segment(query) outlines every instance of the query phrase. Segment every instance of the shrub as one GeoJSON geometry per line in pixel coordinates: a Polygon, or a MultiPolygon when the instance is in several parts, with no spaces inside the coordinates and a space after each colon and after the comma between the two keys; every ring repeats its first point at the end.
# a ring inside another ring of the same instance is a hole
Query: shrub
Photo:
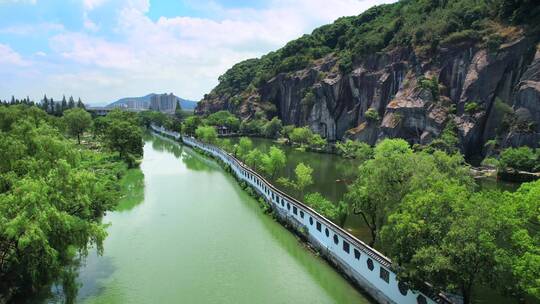
{"type": "Polygon", "coordinates": [[[323,149],[327,144],[327,143],[326,139],[322,138],[321,135],[317,134],[314,134],[309,140],[309,146],[310,144],[311,148],[318,149],[323,149]]]}
{"type": "Polygon", "coordinates": [[[499,167],[499,162],[496,158],[490,157],[486,157],[481,163],[482,166],[491,167],[499,167]]]}
{"type": "Polygon", "coordinates": [[[538,159],[538,154],[532,149],[528,147],[519,147],[517,148],[508,148],[501,152],[499,160],[499,169],[503,170],[509,168],[520,170],[529,171],[533,171],[537,165],[538,159]]]}
{"type": "Polygon", "coordinates": [[[442,40],[441,44],[447,45],[450,46],[461,43],[466,42],[474,42],[478,41],[480,37],[480,33],[478,31],[471,29],[466,29],[466,30],[455,32],[449,35],[449,36],[442,40]]]}
{"type": "Polygon", "coordinates": [[[340,56],[338,62],[339,69],[342,73],[346,74],[351,72],[353,68],[353,60],[352,56],[350,52],[343,52],[340,56]]]}
{"type": "Polygon", "coordinates": [[[464,111],[467,113],[471,114],[471,115],[477,112],[480,108],[477,102],[471,101],[472,102],[467,102],[464,107],[464,111]]]}
{"type": "Polygon", "coordinates": [[[308,144],[313,135],[312,131],[307,127],[303,127],[299,128],[294,128],[290,134],[289,136],[292,141],[301,145],[308,144]]]}
{"type": "Polygon", "coordinates": [[[364,114],[367,120],[371,122],[375,122],[379,120],[380,119],[379,114],[374,108],[369,108],[364,114]]]}
{"type": "Polygon", "coordinates": [[[336,149],[340,155],[346,158],[354,158],[358,159],[363,162],[373,157],[373,148],[369,145],[363,142],[355,141],[349,139],[344,142],[340,142],[336,143],[336,149]]]}
{"type": "Polygon", "coordinates": [[[302,99],[301,102],[304,106],[309,107],[313,105],[315,103],[316,97],[313,91],[312,90],[308,90],[302,99]]]}
{"type": "Polygon", "coordinates": [[[290,135],[295,128],[295,126],[293,125],[287,125],[282,128],[282,132],[281,132],[283,136],[287,137],[285,138],[290,138],[290,135]]]}
{"type": "Polygon", "coordinates": [[[457,127],[454,121],[450,120],[446,125],[441,134],[440,137],[432,141],[427,147],[426,152],[434,152],[434,150],[438,150],[443,151],[449,154],[457,153],[458,149],[459,139],[457,135],[457,127]]]}
{"type": "Polygon", "coordinates": [[[436,77],[429,78],[422,76],[419,80],[419,85],[422,89],[430,91],[434,100],[438,100],[439,98],[439,85],[438,81],[436,77]]]}

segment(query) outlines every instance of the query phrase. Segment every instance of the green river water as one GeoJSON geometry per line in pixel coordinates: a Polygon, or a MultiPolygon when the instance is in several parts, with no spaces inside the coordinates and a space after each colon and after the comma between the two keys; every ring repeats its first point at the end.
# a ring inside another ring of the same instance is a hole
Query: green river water
{"type": "Polygon", "coordinates": [[[243,192],[236,182],[214,162],[167,139],[151,136],[146,139],[141,170],[131,171],[124,181],[128,196],[122,200],[117,211],[109,213],[103,221],[110,224],[103,257],[91,252],[79,275],[80,288],[77,301],[81,303],[371,303],[325,262],[305,248],[295,236],[262,212],[256,201],[243,192]]]}

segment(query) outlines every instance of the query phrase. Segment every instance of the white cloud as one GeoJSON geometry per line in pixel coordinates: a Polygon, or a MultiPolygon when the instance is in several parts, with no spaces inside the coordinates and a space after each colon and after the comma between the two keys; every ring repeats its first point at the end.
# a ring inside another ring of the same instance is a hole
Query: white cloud
{"type": "Polygon", "coordinates": [[[87,12],[84,12],[83,15],[83,24],[84,28],[90,31],[95,32],[99,30],[99,26],[89,18],[87,12]]]}
{"type": "Polygon", "coordinates": [[[106,40],[81,33],[66,33],[54,36],[51,40],[50,47],[64,58],[69,59],[81,64],[88,65],[91,67],[109,68],[129,70],[131,66],[137,65],[137,59],[133,54],[129,45],[111,42],[106,41],[106,40]]]}
{"type": "Polygon", "coordinates": [[[108,0],[83,0],[83,5],[86,10],[92,10],[100,6],[106,2],[108,0]]]}
{"type": "MultiPolygon", "coordinates": [[[[79,95],[86,101],[110,101],[120,97],[157,92],[172,92],[185,98],[199,99],[217,84],[217,78],[235,63],[245,59],[256,57],[282,46],[288,41],[311,31],[314,27],[331,22],[340,16],[357,14],[374,5],[395,0],[272,0],[262,9],[230,9],[224,8],[212,1],[195,1],[199,7],[204,7],[212,18],[180,17],[168,18],[162,17],[155,21],[145,15],[151,8],[148,0],[125,0],[117,15],[110,38],[101,35],[105,28],[98,29],[98,25],[91,21],[85,11],[83,17],[84,26],[87,32],[72,32],[64,31],[51,37],[49,43],[51,50],[46,58],[59,58],[42,69],[53,70],[44,82],[38,96],[43,93],[79,95]]],[[[84,0],[84,7],[88,12],[102,5],[107,0],[84,0]]]]}
{"type": "Polygon", "coordinates": [[[29,66],[31,63],[22,58],[22,56],[16,52],[9,46],[4,44],[0,44],[0,67],[6,67],[15,66],[22,67],[29,66]]]}
{"type": "Polygon", "coordinates": [[[47,22],[44,23],[32,24],[23,24],[14,26],[10,26],[2,28],[0,28],[0,34],[28,35],[32,34],[33,35],[42,35],[51,32],[59,32],[65,30],[64,26],[59,23],[47,22]]]}

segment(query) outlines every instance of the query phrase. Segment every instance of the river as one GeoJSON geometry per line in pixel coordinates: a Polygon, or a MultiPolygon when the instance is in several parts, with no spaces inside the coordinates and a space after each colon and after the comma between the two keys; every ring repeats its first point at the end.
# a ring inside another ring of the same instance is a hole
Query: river
{"type": "Polygon", "coordinates": [[[372,303],[324,261],[310,251],[291,233],[263,212],[255,200],[242,191],[233,178],[212,161],[201,156],[188,148],[156,136],[151,136],[145,139],[144,157],[139,171],[132,171],[125,180],[125,187],[129,189],[129,196],[122,200],[117,211],[109,213],[103,220],[110,225],[102,256],[91,253],[80,271],[79,280],[81,284],[77,301],[83,303],[372,303]]]}

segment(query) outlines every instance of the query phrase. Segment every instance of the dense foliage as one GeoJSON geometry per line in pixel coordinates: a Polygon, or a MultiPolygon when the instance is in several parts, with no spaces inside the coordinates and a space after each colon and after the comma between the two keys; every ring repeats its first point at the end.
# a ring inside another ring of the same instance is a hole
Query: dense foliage
{"type": "Polygon", "coordinates": [[[182,126],[181,122],[185,120],[191,116],[186,114],[186,112],[182,111],[178,106],[174,115],[167,114],[157,111],[142,111],[138,114],[141,124],[147,128],[148,128],[153,124],[157,126],[162,126],[169,130],[180,132],[182,126]]]}
{"type": "Polygon", "coordinates": [[[127,162],[130,167],[135,167],[137,159],[141,157],[143,153],[143,148],[142,131],[140,127],[141,122],[137,114],[133,112],[118,110],[119,109],[112,111],[105,117],[99,120],[100,127],[97,135],[101,137],[108,148],[113,151],[119,153],[120,158],[127,162]]]}
{"type": "Polygon", "coordinates": [[[525,184],[517,193],[502,193],[498,191],[478,190],[461,155],[449,154],[439,150],[414,152],[404,140],[386,139],[375,146],[373,157],[360,164],[357,179],[350,186],[346,198],[355,213],[360,215],[371,233],[370,245],[377,247],[392,259],[400,281],[419,289],[428,281],[437,289],[458,293],[464,297],[464,303],[470,303],[473,298],[474,287],[479,285],[490,286],[506,294],[522,300],[526,297],[539,297],[540,281],[530,278],[537,277],[540,272],[540,238],[539,234],[540,182],[525,184]]]}
{"type": "MultiPolygon", "coordinates": [[[[294,71],[308,67],[313,61],[333,53],[339,60],[339,69],[345,73],[351,71],[355,63],[367,56],[374,53],[395,48],[412,48],[418,56],[432,56],[440,48],[454,45],[458,46],[462,43],[476,44],[494,50],[507,39],[505,32],[500,30],[503,26],[524,25],[531,34],[537,33],[540,21],[540,7],[533,0],[436,0],[432,1],[420,0],[404,0],[396,3],[372,7],[358,16],[338,18],[334,23],[317,28],[309,35],[305,35],[286,44],[283,48],[263,56],[259,59],[250,59],[236,64],[219,78],[219,84],[206,98],[220,96],[226,99],[237,100],[243,92],[250,92],[279,73],[294,71]]],[[[369,115],[371,119],[376,119],[375,115],[369,115]]]]}
{"type": "Polygon", "coordinates": [[[336,149],[338,154],[346,158],[354,158],[359,160],[363,162],[364,161],[369,159],[373,157],[373,151],[372,147],[367,144],[363,142],[347,140],[343,142],[336,142],[336,149]]]}
{"type": "Polygon", "coordinates": [[[510,168],[518,170],[531,171],[540,171],[540,150],[538,149],[535,150],[528,147],[521,147],[517,148],[509,148],[502,151],[499,157],[499,169],[504,170],[510,168]]]}
{"type": "Polygon", "coordinates": [[[201,141],[212,144],[216,142],[217,140],[217,132],[214,127],[210,126],[200,126],[196,129],[195,133],[196,137],[200,139],[201,141]]]}
{"type": "Polygon", "coordinates": [[[327,218],[332,220],[342,226],[347,214],[347,206],[344,202],[340,202],[337,204],[335,204],[317,192],[307,194],[304,198],[304,202],[318,212],[327,218]]]}
{"type": "Polygon", "coordinates": [[[118,180],[127,168],[114,154],[89,149],[77,145],[62,135],[62,120],[48,115],[40,109],[23,105],[8,106],[0,106],[0,299],[17,299],[26,295],[49,291],[52,283],[62,285],[68,301],[72,301],[77,289],[75,282],[77,262],[86,255],[89,247],[95,245],[100,252],[106,232],[100,220],[106,211],[114,208],[118,197],[118,180]]]}
{"type": "Polygon", "coordinates": [[[69,131],[71,135],[76,136],[79,144],[80,144],[80,136],[88,129],[89,129],[92,124],[92,117],[88,112],[81,108],[73,108],[65,111],[63,116],[67,125],[69,131]]]}
{"type": "Polygon", "coordinates": [[[294,171],[295,175],[294,179],[284,177],[278,178],[277,182],[287,188],[292,189],[300,193],[300,197],[304,197],[304,192],[305,188],[313,184],[313,179],[312,175],[314,170],[310,166],[303,163],[299,163],[296,167],[294,171]]]}

